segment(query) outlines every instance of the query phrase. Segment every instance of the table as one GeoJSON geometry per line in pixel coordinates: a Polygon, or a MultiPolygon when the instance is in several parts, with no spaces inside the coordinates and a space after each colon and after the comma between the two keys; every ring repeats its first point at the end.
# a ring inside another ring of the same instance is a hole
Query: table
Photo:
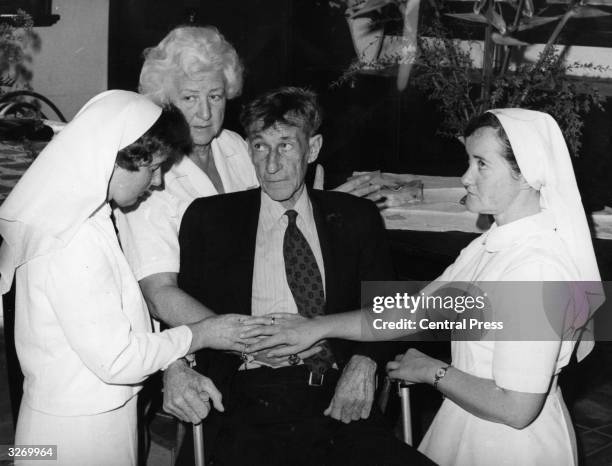
{"type": "MultiPolygon", "coordinates": [[[[456,231],[470,233],[481,233],[487,230],[491,224],[491,220],[489,216],[475,214],[468,211],[459,202],[466,193],[462,185],[459,177],[447,177],[425,176],[406,174],[384,174],[400,182],[407,182],[418,179],[423,182],[423,201],[418,203],[409,203],[401,206],[385,209],[382,213],[386,228],[390,230],[401,230],[439,232],[456,231]]],[[[612,239],[612,207],[607,207],[602,210],[591,214],[593,237],[599,239],[612,239]]]]}

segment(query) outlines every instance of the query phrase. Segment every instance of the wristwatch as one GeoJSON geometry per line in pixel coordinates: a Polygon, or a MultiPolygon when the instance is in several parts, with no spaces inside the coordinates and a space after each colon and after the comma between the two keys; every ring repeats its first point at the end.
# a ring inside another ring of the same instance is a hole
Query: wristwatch
{"type": "Polygon", "coordinates": [[[433,384],[433,388],[436,389],[439,382],[446,374],[448,369],[452,366],[448,365],[443,367],[438,368],[435,374],[433,384]]]}

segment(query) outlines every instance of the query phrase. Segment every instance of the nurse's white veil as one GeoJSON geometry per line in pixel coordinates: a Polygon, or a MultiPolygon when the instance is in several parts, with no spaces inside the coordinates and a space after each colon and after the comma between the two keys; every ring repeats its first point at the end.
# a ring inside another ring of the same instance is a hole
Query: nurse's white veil
{"type": "Polygon", "coordinates": [[[0,207],[0,232],[3,242],[0,252],[0,294],[6,293],[10,288],[16,268],[35,258],[63,247],[68,243],[85,221],[107,201],[108,186],[118,151],[135,141],[151,127],[161,114],[161,108],[142,96],[133,92],[115,90],[102,93],[90,100],[75,117],[44,149],[26,172],[0,207]]]}
{"type": "MultiPolygon", "coordinates": [[[[567,247],[567,252],[579,271],[576,282],[584,282],[583,288],[589,299],[589,309],[585,309],[583,315],[576,316],[576,324],[583,325],[594,311],[602,304],[604,299],[600,275],[593,248],[590,232],[578,189],[568,149],[561,131],[557,123],[549,114],[531,110],[512,108],[490,110],[499,120],[507,135],[522,174],[529,185],[540,192],[540,201],[541,207],[551,213],[555,220],[557,231],[567,247]]],[[[578,358],[582,359],[593,347],[593,341],[583,340],[578,349],[578,358]]]]}

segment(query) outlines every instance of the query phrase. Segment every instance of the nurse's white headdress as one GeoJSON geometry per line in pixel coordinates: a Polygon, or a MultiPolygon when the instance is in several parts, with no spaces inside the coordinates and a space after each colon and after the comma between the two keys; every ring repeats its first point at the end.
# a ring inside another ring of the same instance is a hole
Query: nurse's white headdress
{"type": "Polygon", "coordinates": [[[105,92],[91,99],[65,128],[49,143],[22,177],[0,208],[0,232],[3,242],[0,252],[0,293],[5,293],[10,288],[16,268],[35,258],[63,247],[68,243],[86,219],[106,203],[108,187],[118,151],[135,141],[147,131],[159,117],[162,109],[142,96],[133,92],[114,90],[105,92]]]}
{"type": "MultiPolygon", "coordinates": [[[[586,291],[590,298],[589,315],[579,316],[578,320],[584,323],[590,315],[603,301],[603,290],[600,283],[601,279],[594,252],[590,232],[578,189],[568,149],[561,131],[556,121],[547,113],[523,109],[512,108],[490,110],[499,120],[507,135],[522,174],[529,185],[540,192],[541,207],[551,213],[555,220],[557,231],[567,247],[567,251],[580,273],[576,280],[585,282],[586,291]]],[[[584,343],[579,350],[579,359],[587,354],[592,345],[584,343]]]]}

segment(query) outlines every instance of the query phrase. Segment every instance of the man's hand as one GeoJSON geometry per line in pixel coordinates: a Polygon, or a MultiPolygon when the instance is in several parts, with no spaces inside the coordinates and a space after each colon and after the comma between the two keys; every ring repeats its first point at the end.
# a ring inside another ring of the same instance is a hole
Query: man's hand
{"type": "Polygon", "coordinates": [[[220,411],[224,411],[221,399],[221,394],[210,379],[189,368],[184,360],[178,360],[170,365],[164,373],[163,380],[164,386],[163,409],[167,412],[186,422],[197,424],[209,414],[211,399],[215,408],[220,411]]]}
{"type": "MultiPolygon", "coordinates": [[[[377,202],[381,200],[383,196],[378,193],[381,187],[380,185],[370,183],[372,176],[367,174],[366,174],[352,176],[344,183],[333,189],[333,191],[344,192],[359,197],[364,197],[373,201],[373,202],[377,202]]],[[[324,168],[319,164],[316,165],[315,178],[313,186],[316,189],[322,190],[324,185],[324,168]]]]}
{"type": "Polygon", "coordinates": [[[375,388],[376,362],[366,356],[358,355],[354,355],[345,368],[336,386],[335,393],[329,407],[325,410],[324,414],[348,424],[352,421],[368,418],[370,413],[374,397],[375,388]]]}
{"type": "MultiPolygon", "coordinates": [[[[289,361],[289,356],[275,357],[268,357],[266,350],[258,353],[253,354],[254,361],[268,366],[275,367],[286,367],[291,365],[289,361]]],[[[322,350],[322,346],[315,346],[304,351],[296,354],[302,360],[303,360],[312,356],[318,353],[322,350]]]]}

